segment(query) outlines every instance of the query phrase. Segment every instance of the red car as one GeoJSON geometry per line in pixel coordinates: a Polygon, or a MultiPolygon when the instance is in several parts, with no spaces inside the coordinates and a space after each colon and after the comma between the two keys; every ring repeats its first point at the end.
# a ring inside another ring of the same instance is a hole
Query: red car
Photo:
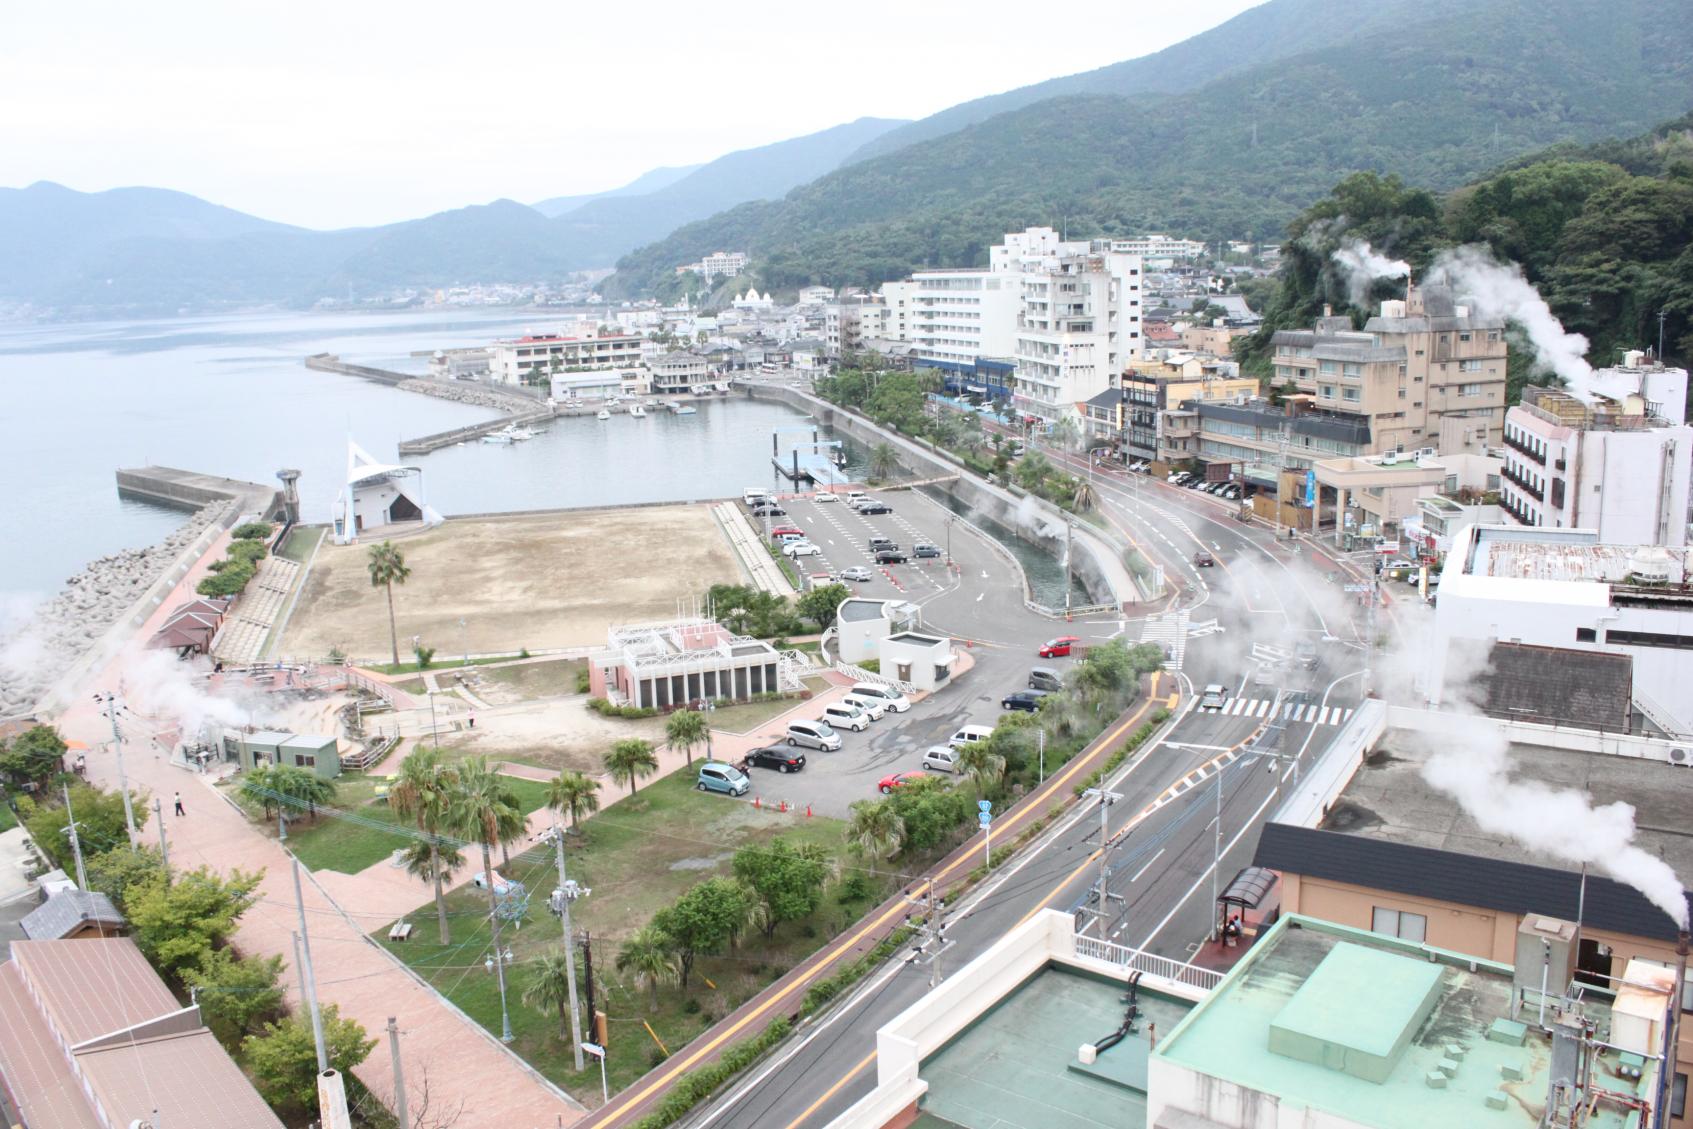
{"type": "Polygon", "coordinates": [[[920,771],[907,772],[890,774],[882,778],[878,784],[878,789],[882,795],[888,795],[896,788],[902,786],[909,781],[928,778],[926,774],[920,771]]]}
{"type": "Polygon", "coordinates": [[[1061,636],[1051,640],[1039,648],[1038,655],[1043,658],[1063,657],[1071,654],[1073,645],[1081,641],[1077,636],[1061,636]]]}
{"type": "Polygon", "coordinates": [[[804,531],[790,525],[782,525],[772,529],[770,535],[773,539],[788,535],[801,536],[805,536],[804,531]]]}

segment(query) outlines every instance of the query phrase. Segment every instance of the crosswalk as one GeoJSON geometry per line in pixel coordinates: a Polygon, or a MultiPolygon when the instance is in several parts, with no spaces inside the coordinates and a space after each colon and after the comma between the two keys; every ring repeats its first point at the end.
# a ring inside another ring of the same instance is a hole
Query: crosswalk
{"type": "MultiPolygon", "coordinates": [[[[1354,712],[1353,708],[1331,707],[1309,704],[1288,702],[1281,706],[1280,717],[1286,721],[1307,723],[1317,725],[1340,725],[1350,719],[1354,712]]],[[[1258,718],[1268,717],[1275,705],[1274,699],[1248,698],[1234,698],[1227,702],[1219,712],[1225,715],[1258,718]]]]}
{"type": "Polygon", "coordinates": [[[1149,618],[1144,621],[1140,642],[1157,644],[1171,657],[1163,665],[1166,670],[1180,671],[1184,657],[1190,618],[1189,612],[1185,609],[1149,618]]]}

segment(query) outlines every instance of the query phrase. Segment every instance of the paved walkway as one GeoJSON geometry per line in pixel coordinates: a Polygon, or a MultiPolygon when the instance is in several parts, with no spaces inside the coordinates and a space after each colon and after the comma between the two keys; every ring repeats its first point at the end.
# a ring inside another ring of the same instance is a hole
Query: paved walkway
{"type": "MultiPolygon", "coordinates": [[[[342,1014],[358,1020],[371,1035],[380,1035],[389,1016],[398,1017],[407,1088],[416,1111],[426,1078],[437,1109],[464,1100],[466,1115],[460,1124],[511,1129],[555,1129],[583,1117],[582,1109],[531,1071],[483,1030],[439,999],[363,934],[427,898],[421,883],[408,892],[400,883],[367,884],[355,876],[338,876],[324,884],[348,894],[343,908],[308,878],[304,885],[304,900],[321,1000],[339,1005],[342,1014]]],[[[263,874],[258,901],[243,919],[235,939],[244,953],[282,956],[291,1003],[298,1007],[292,936],[299,922],[288,854],[212,790],[210,779],[170,765],[164,754],[140,742],[125,747],[129,783],[162,798],[173,865],[183,867],[207,866],[224,873],[236,868],[263,874]],[[180,791],[187,814],[171,816],[171,796],[180,791]]],[[[105,786],[116,786],[115,757],[100,744],[110,734],[91,697],[94,690],[126,685],[131,707],[145,714],[158,708],[140,674],[141,644],[179,603],[190,598],[209,561],[224,554],[221,537],[114,659],[93,668],[67,712],[55,720],[65,737],[90,744],[89,776],[105,786]]],[[[384,1044],[355,1072],[372,1091],[388,1100],[393,1094],[391,1059],[384,1044]]],[[[157,828],[150,823],[143,834],[148,842],[157,842],[157,828]]]]}
{"type": "Polygon", "coordinates": [[[733,549],[755,585],[762,590],[784,597],[794,594],[795,590],[780,567],[764,547],[762,530],[755,529],[741,509],[734,502],[722,502],[713,507],[713,511],[733,549]]]}
{"type": "Polygon", "coordinates": [[[230,619],[219,636],[215,652],[218,658],[233,665],[247,665],[258,661],[274,624],[280,617],[300,571],[300,566],[294,561],[271,556],[261,561],[253,578],[237,601],[230,619]]]}

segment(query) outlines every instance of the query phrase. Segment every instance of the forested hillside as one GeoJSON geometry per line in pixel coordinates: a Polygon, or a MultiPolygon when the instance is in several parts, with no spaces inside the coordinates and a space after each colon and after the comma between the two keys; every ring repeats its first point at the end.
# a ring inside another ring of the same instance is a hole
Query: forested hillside
{"type": "Polygon", "coordinates": [[[775,202],[748,204],[691,225],[624,258],[610,286],[617,295],[650,291],[672,267],[717,247],[745,248],[756,256],[753,280],[764,290],[816,283],[867,285],[925,267],[979,264],[1000,233],[1032,223],[1066,224],[1072,236],[1167,230],[1198,238],[1274,238],[1292,218],[1350,171],[1374,169],[1440,190],[1450,189],[1507,160],[1557,142],[1639,132],[1687,109],[1693,84],[1693,27],[1673,0],[1623,0],[1600,6],[1582,0],[1478,0],[1450,18],[1417,24],[1415,36],[1389,28],[1224,75],[1183,96],[1081,96],[1043,101],[834,172],[775,202]]]}

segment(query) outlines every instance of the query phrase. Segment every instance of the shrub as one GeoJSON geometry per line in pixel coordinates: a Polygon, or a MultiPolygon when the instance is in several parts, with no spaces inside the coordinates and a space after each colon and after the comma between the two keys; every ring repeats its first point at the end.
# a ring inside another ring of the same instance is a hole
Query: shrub
{"type": "Polygon", "coordinates": [[[845,904],[862,900],[870,896],[873,891],[873,886],[866,875],[857,871],[848,874],[841,883],[837,898],[840,903],[845,904]]]}
{"type": "Polygon", "coordinates": [[[232,531],[232,537],[237,540],[268,540],[273,531],[273,526],[267,522],[248,522],[235,527],[232,531]]]}
{"type": "Polygon", "coordinates": [[[242,560],[225,561],[225,567],[202,579],[195,588],[200,595],[211,597],[232,596],[241,593],[254,576],[255,570],[252,564],[242,560]]]}
{"type": "Polygon", "coordinates": [[[266,546],[262,541],[243,540],[232,542],[227,550],[230,560],[243,561],[256,566],[257,562],[265,558],[269,554],[266,546]]]}
{"type": "Polygon", "coordinates": [[[606,698],[592,697],[587,700],[587,707],[602,716],[629,719],[643,719],[657,716],[659,711],[655,709],[612,704],[606,698]]]}
{"type": "Polygon", "coordinates": [[[737,1044],[729,1049],[714,1063],[690,1070],[677,1081],[655,1111],[634,1124],[634,1129],[664,1129],[682,1119],[695,1106],[752,1063],[789,1034],[791,1026],[787,1018],[779,1018],[771,1023],[760,1035],[737,1044]]]}
{"type": "Polygon", "coordinates": [[[576,693],[588,694],[591,688],[590,672],[586,663],[575,670],[575,679],[576,693]]]}
{"type": "Polygon", "coordinates": [[[912,933],[910,928],[903,926],[893,932],[868,953],[835,975],[813,985],[804,998],[801,1009],[803,1015],[812,1015],[860,979],[889,956],[909,939],[912,933]]]}

